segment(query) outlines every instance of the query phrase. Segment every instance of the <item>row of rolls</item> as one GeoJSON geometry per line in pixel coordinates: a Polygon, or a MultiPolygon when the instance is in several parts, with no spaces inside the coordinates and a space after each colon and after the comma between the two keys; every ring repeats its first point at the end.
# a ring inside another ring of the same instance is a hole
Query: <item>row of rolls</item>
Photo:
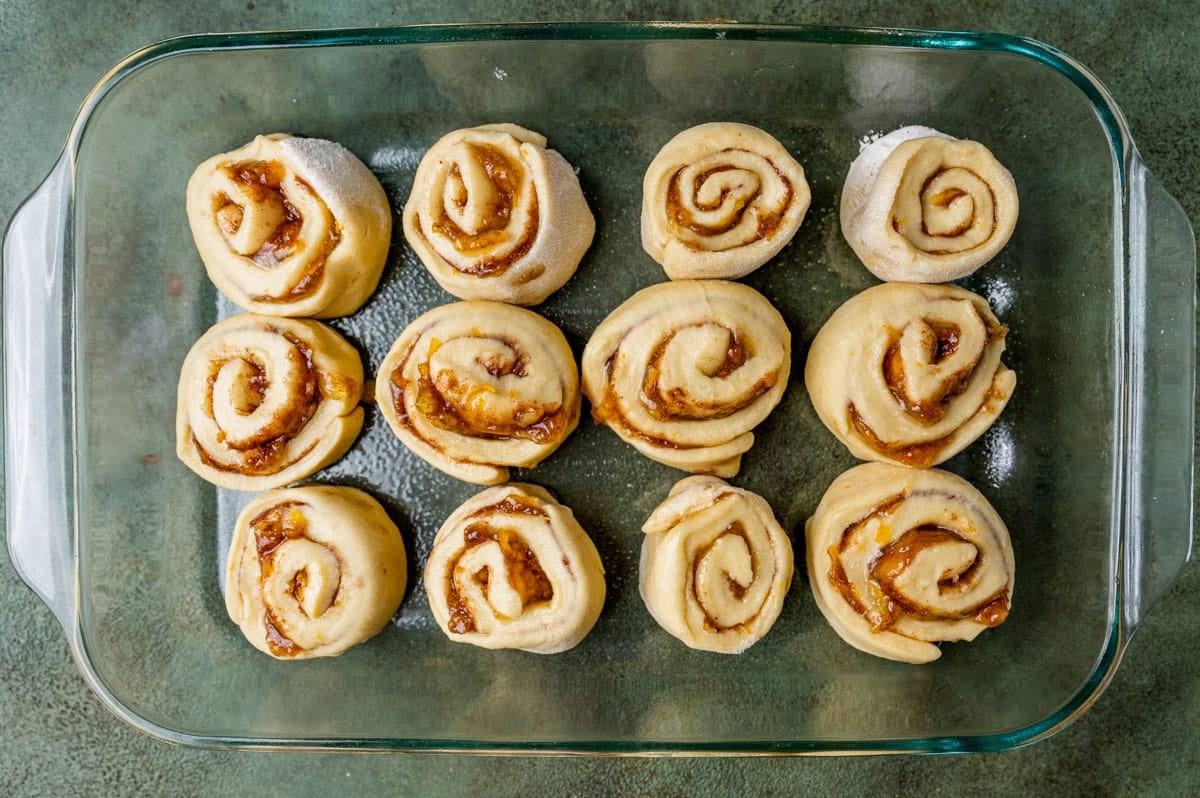
{"type": "MultiPolygon", "coordinates": [[[[579,424],[583,394],[590,400],[592,416],[645,456],[681,471],[734,477],[759,425],[781,401],[791,374],[791,335],[780,313],[750,286],[728,281],[674,281],[643,288],[600,322],[584,348],[580,368],[561,329],[531,310],[503,303],[470,300],[435,307],[409,323],[384,357],[369,398],[360,355],[339,333],[318,321],[239,314],[216,323],[193,345],[182,366],[177,420],[180,457],[198,474],[218,486],[242,490],[272,489],[310,475],[345,454],[362,428],[364,399],[373,400],[397,437],[428,464],[463,481],[486,485],[507,481],[510,467],[534,467],[556,450],[579,424]]],[[[811,343],[805,369],[806,390],[825,426],[858,458],[926,469],[962,451],[994,422],[1014,392],[1016,375],[1001,362],[1006,331],[983,298],[957,286],[884,283],[855,295],[835,311],[811,343]]]]}
{"type": "MultiPolygon", "coordinates": [[[[386,193],[371,171],[341,144],[274,133],[202,162],[189,180],[186,193],[188,222],[209,278],[235,304],[249,312],[286,317],[332,318],[353,314],[374,292],[386,263],[393,219],[386,193]]],[[[571,279],[593,239],[596,225],[572,165],[539,134],[511,123],[459,129],[443,136],[421,158],[402,216],[404,239],[440,286],[458,299],[499,301],[525,306],[538,305],[571,279]]],[[[966,277],[997,254],[1015,230],[1019,202],[1012,176],[984,145],[920,126],[905,126],[868,144],[850,166],[841,195],[840,218],[843,235],[865,266],[881,280],[940,283],[966,277]]],[[[640,243],[671,279],[737,279],[768,263],[795,235],[809,210],[811,194],[803,167],[777,139],[761,129],[741,123],[705,123],[680,132],[664,145],[644,172],[640,243]]]]}
{"type": "MultiPolygon", "coordinates": [[[[969,640],[1007,619],[1014,567],[1006,527],[986,499],[964,479],[939,469],[914,470],[883,463],[863,463],[841,475],[829,487],[806,527],[809,579],[816,604],[840,637],[862,651],[896,661],[929,662],[941,656],[940,642],[969,640]]],[[[335,656],[379,633],[399,608],[407,586],[407,558],[401,533],[377,500],[354,487],[311,484],[268,491],[253,499],[236,519],[226,572],[226,610],[253,646],[281,660],[335,656]]],[[[553,655],[577,646],[594,626],[606,599],[605,569],[596,546],[569,508],[540,486],[510,482],[481,491],[458,507],[439,528],[424,567],[425,594],[434,619],[449,641],[553,655]]],[[[793,545],[765,499],[714,476],[692,475],[680,480],[644,523],[638,589],[655,623],[691,648],[727,654],[743,653],[771,630],[792,587],[793,545]]]]}
{"type": "MultiPolygon", "coordinates": [[[[177,454],[200,477],[226,488],[263,491],[239,516],[228,561],[226,609],[254,646],[280,659],[335,655],[379,632],[404,596],[407,566],[402,536],[375,499],[352,488],[318,485],[284,488],[337,460],[354,444],[372,400],[398,439],[429,465],[466,482],[490,486],[457,509],[439,529],[423,573],[430,610],[450,640],[551,654],[576,646],[596,623],[605,598],[604,572],[597,549],[569,510],[541,487],[507,482],[510,467],[532,468],[554,452],[577,427],[586,395],[594,418],[647,458],[695,475],[682,479],[644,523],[639,592],[658,625],[695,649],[733,653],[761,639],[777,618],[794,573],[791,543],[764,498],[727,483],[789,384],[792,341],[785,320],[762,294],[733,280],[768,262],[794,236],[810,202],[803,170],[776,140],[754,127],[724,123],[697,126],[674,137],[653,160],[644,179],[642,245],[672,279],[634,293],[595,328],[578,364],[561,330],[531,309],[570,278],[591,241],[595,226],[572,168],[540,135],[513,125],[491,125],[449,133],[422,159],[403,218],[405,238],[441,286],[463,300],[434,308],[407,324],[370,381],[355,348],[320,319],[353,313],[373,292],[386,258],[391,218],[386,198],[371,172],[338,144],[270,135],[202,164],[188,185],[188,211],[196,243],[214,284],[248,312],[219,321],[190,349],[180,373],[177,454]]],[[[866,266],[888,282],[865,290],[836,310],[811,343],[805,370],[806,391],[824,425],[864,464],[832,483],[806,527],[808,570],[815,602],[843,640],[877,656],[913,662],[936,660],[940,641],[970,639],[1008,616],[1014,566],[1006,528],[981,494],[961,478],[934,468],[981,436],[1014,392],[1015,376],[1001,362],[1006,330],[981,296],[942,282],[968,274],[1002,248],[1015,223],[1016,197],[1009,175],[982,146],[924,128],[905,128],[868,146],[851,167],[842,196],[842,232],[866,266]]]]}
{"type": "MultiPolygon", "coordinates": [[[[969,640],[1007,618],[1014,568],[1007,532],[997,513],[973,486],[950,472],[867,463],[844,472],[829,487],[807,526],[808,573],[815,602],[838,635],[856,648],[886,659],[925,664],[940,657],[939,642],[969,640]]],[[[407,556],[401,532],[376,499],[353,487],[311,484],[268,491],[252,500],[237,518],[226,568],[226,611],[257,649],[284,660],[338,655],[382,631],[399,607],[407,586],[407,556]]],[[[455,509],[438,530],[424,567],[424,587],[432,617],[449,640],[481,647],[553,654],[572,649],[588,635],[600,616],[606,596],[605,571],[597,548],[569,508],[540,486],[514,482],[485,489],[455,509]]],[[[694,650],[741,654],[765,636],[778,618],[794,578],[793,544],[763,497],[711,475],[681,478],[643,524],[638,589],[647,610],[660,627],[694,650]]]]}

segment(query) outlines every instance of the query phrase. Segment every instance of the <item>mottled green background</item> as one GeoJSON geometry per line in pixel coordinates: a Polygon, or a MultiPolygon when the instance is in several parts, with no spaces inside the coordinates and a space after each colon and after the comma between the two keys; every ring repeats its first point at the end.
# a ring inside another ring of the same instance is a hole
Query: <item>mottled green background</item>
{"type": "MultiPolygon", "coordinates": [[[[1114,682],[1084,717],[1054,738],[1026,749],[999,755],[795,760],[729,759],[707,760],[526,759],[412,755],[365,756],[210,752],[175,748],[141,737],[104,710],[79,679],[56,621],[0,557],[0,795],[66,795],[453,794],[507,795],[918,794],[1194,795],[1200,792],[1200,683],[1197,679],[1200,579],[1193,567],[1151,614],[1133,641],[1114,682]]],[[[1200,23],[1191,4],[1176,2],[1013,3],[883,2],[711,3],[596,3],[584,12],[571,3],[210,2],[176,6],[165,2],[55,3],[0,1],[0,224],[6,221],[53,163],[79,100],[112,62],[147,43],[176,34],[212,31],[436,22],[553,19],[691,19],[721,17],[760,22],[993,30],[1028,35],[1059,46],[1097,72],[1125,111],[1145,161],[1194,220],[1200,218],[1197,122],[1200,118],[1200,23]]]]}

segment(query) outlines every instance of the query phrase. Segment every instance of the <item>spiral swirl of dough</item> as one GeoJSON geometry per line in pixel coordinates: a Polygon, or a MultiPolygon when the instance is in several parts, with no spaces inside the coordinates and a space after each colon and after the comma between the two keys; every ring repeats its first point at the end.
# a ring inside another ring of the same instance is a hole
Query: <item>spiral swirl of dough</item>
{"type": "Polygon", "coordinates": [[[450,640],[492,649],[511,648],[542,654],[558,653],[574,647],[587,635],[599,617],[605,598],[604,570],[596,547],[568,508],[554,500],[546,490],[529,484],[512,483],[481,491],[454,511],[437,533],[424,571],[424,584],[434,618],[450,640]]]}
{"type": "Polygon", "coordinates": [[[211,280],[232,301],[245,310],[268,315],[327,318],[347,315],[357,310],[374,291],[386,262],[393,218],[384,189],[364,164],[339,144],[324,140],[275,134],[258,137],[239,149],[211,157],[197,168],[187,185],[187,213],[193,236],[211,280]]]}
{"type": "Polygon", "coordinates": [[[412,192],[402,214],[406,239],[442,289],[461,299],[502,301],[522,305],[538,304],[564,284],[575,272],[594,235],[595,224],[572,166],[556,151],[546,149],[546,137],[515,125],[499,124],[456,130],[444,136],[425,154],[416,172],[412,192]]]}
{"type": "Polygon", "coordinates": [[[803,168],[776,139],[758,128],[738,123],[707,123],[685,130],[670,140],[653,159],[644,177],[641,228],[643,249],[662,266],[671,279],[731,279],[747,275],[776,255],[793,238],[809,207],[811,195],[803,168]]]}
{"type": "Polygon", "coordinates": [[[1012,176],[984,145],[973,141],[955,139],[931,128],[912,126],[896,130],[865,147],[849,169],[842,192],[840,218],[843,235],[867,268],[880,279],[910,282],[942,283],[967,276],[992,258],[1006,245],[1015,228],[1019,207],[1018,195],[1012,176]]]}
{"type": "Polygon", "coordinates": [[[691,648],[722,653],[741,653],[763,637],[778,618],[793,575],[793,554],[790,542],[766,501],[756,494],[731,486],[716,477],[694,476],[681,479],[643,525],[644,538],[640,566],[640,592],[647,607],[660,626],[691,648]]]}
{"type": "Polygon", "coordinates": [[[871,462],[851,469],[833,481],[806,527],[809,578],[816,603],[834,630],[852,646],[880,657],[914,663],[932,662],[942,654],[936,642],[970,640],[986,629],[1001,624],[1008,616],[1014,584],[1014,559],[1008,531],[994,509],[974,487],[956,475],[936,469],[918,470],[871,462]]]}
{"type": "Polygon", "coordinates": [[[226,571],[226,608],[231,618],[255,647],[281,660],[335,656],[380,632],[401,604],[406,582],[406,554],[401,534],[377,501],[356,488],[309,485],[295,488],[270,491],[256,498],[243,510],[236,523],[226,571]]]}
{"type": "Polygon", "coordinates": [[[957,286],[887,283],[867,289],[844,303],[821,328],[810,347],[805,373],[807,390],[824,425],[859,458],[924,468],[946,461],[984,433],[1007,404],[1016,384],[1016,375],[1000,362],[1007,329],[998,321],[983,298],[957,286]]]}
{"type": "Polygon", "coordinates": [[[555,325],[532,311],[499,302],[474,301],[453,303],[433,309],[413,321],[400,335],[383,361],[376,382],[376,400],[392,430],[409,449],[436,468],[459,479],[479,484],[496,484],[508,479],[508,466],[532,467],[551,454],[577,426],[581,404],[578,370],[567,340],[555,325]]]}
{"type": "Polygon", "coordinates": [[[781,400],[790,372],[790,332],[777,310],[759,292],[739,283],[712,280],[666,282],[642,289],[611,313],[594,331],[582,356],[583,385],[596,421],[610,426],[621,438],[649,458],[681,470],[727,477],[737,474],[742,454],[753,445],[753,430],[781,400]]]}
{"type": "Polygon", "coordinates": [[[241,490],[266,490],[303,478],[340,458],[355,441],[364,420],[360,404],[364,373],[357,351],[334,330],[317,321],[242,314],[218,322],[197,341],[184,360],[178,387],[177,454],[197,475],[218,486],[241,490]]]}

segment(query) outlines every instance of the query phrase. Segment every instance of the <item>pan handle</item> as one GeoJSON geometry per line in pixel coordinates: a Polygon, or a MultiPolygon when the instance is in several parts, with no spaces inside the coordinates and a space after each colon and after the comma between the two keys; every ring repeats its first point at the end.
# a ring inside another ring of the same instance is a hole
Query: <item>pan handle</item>
{"type": "Polygon", "coordinates": [[[70,290],[70,276],[66,273],[69,206],[73,176],[71,159],[64,153],[45,180],[15,214],[5,234],[3,244],[4,473],[7,540],[10,557],[19,576],[50,607],[68,632],[73,628],[76,608],[73,486],[74,449],[66,444],[74,440],[71,379],[72,350],[70,290]]]}
{"type": "Polygon", "coordinates": [[[1123,569],[1124,621],[1132,631],[1150,608],[1176,582],[1190,556],[1193,533],[1193,485],[1194,481],[1196,332],[1196,242],[1186,214],[1135,154],[1129,169],[1128,220],[1127,382],[1126,386],[1127,429],[1126,500],[1124,505],[1126,534],[1123,569]]]}

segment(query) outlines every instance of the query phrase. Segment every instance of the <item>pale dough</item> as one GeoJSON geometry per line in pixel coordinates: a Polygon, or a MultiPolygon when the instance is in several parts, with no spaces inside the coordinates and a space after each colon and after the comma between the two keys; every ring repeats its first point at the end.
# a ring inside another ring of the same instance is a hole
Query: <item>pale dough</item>
{"type": "Polygon", "coordinates": [[[379,633],[399,607],[406,586],[406,554],[401,534],[378,502],[362,491],[350,487],[310,485],[267,492],[249,503],[237,519],[227,565],[225,605],[230,616],[253,646],[278,659],[303,659],[337,655],[379,633]]]}
{"type": "Polygon", "coordinates": [[[463,129],[446,134],[423,157],[417,169],[411,194],[403,212],[405,238],[442,289],[461,299],[502,301],[520,305],[537,305],[569,280],[593,239],[595,224],[572,166],[556,151],[547,149],[546,137],[513,124],[496,124],[463,129]]]}
{"type": "Polygon", "coordinates": [[[872,462],[850,469],[832,482],[806,526],[809,579],[815,601],[832,628],[850,645],[879,657],[913,663],[931,662],[941,655],[937,642],[968,640],[1007,619],[1014,587],[1014,555],[1006,526],[982,494],[959,476],[938,469],[918,470],[872,462]]]}
{"type": "Polygon", "coordinates": [[[448,304],[428,311],[406,327],[383,360],[376,381],[376,402],[392,430],[410,450],[438,469],[466,482],[494,484],[507,480],[510,466],[532,467],[551,454],[577,426],[581,403],[578,369],[569,346],[561,331],[552,323],[532,311],[499,302],[473,301],[448,304]]]}
{"type": "Polygon", "coordinates": [[[641,226],[642,248],[663,267],[670,279],[732,279],[746,275],[774,257],[795,235],[810,205],[811,193],[802,167],[775,138],[759,128],[737,123],[707,123],[684,130],[662,147],[644,175],[641,226]]]}
{"type": "Polygon", "coordinates": [[[335,331],[318,321],[240,314],[216,323],[191,347],[181,370],[177,398],[177,454],[183,462],[203,479],[222,487],[250,491],[279,487],[309,475],[340,458],[353,443],[362,427],[363,368],[357,351],[335,331]]]}
{"type": "Polygon", "coordinates": [[[598,620],[605,598],[604,570],[596,547],[568,509],[540,487],[516,482],[483,490],[454,511],[437,532],[424,572],[424,584],[433,617],[450,640],[492,649],[509,648],[544,654],[563,652],[579,644],[598,620]]]}
{"type": "Polygon", "coordinates": [[[841,194],[840,221],[843,234],[864,265],[881,280],[938,283],[964,278],[994,257],[1007,243],[1015,228],[1019,210],[1018,192],[1011,174],[984,145],[974,141],[956,139],[931,128],[911,125],[892,132],[865,146],[849,169],[841,194]]]}
{"type": "Polygon", "coordinates": [[[741,653],[762,638],[777,620],[793,576],[793,553],[790,541],[765,500],[756,494],[732,486],[713,476],[692,476],[679,481],[643,525],[644,538],[639,569],[639,590],[647,608],[660,626],[691,648],[722,653],[741,653]]]}
{"type": "Polygon", "coordinates": [[[786,389],[791,363],[791,335],[781,315],[762,294],[743,284],[716,280],[664,282],[638,291],[600,323],[586,345],[582,359],[583,388],[591,403],[593,419],[612,428],[623,440],[651,459],[682,470],[725,477],[736,475],[742,455],[753,445],[753,429],[776,407],[786,389]]]}
{"type": "Polygon", "coordinates": [[[935,466],[958,453],[986,431],[1003,410],[1015,389],[1016,375],[1001,362],[1007,331],[982,297],[953,285],[886,283],[865,290],[842,304],[822,327],[811,344],[805,370],[806,387],[818,415],[827,428],[859,458],[919,467],[935,466]]]}
{"type": "Polygon", "coordinates": [[[187,215],[197,248],[213,283],[234,303],[247,311],[276,316],[329,318],[353,314],[375,290],[385,265],[391,235],[392,215],[386,193],[369,169],[343,146],[326,140],[274,134],[259,136],[239,149],[211,157],[196,169],[187,185],[187,215]]]}

